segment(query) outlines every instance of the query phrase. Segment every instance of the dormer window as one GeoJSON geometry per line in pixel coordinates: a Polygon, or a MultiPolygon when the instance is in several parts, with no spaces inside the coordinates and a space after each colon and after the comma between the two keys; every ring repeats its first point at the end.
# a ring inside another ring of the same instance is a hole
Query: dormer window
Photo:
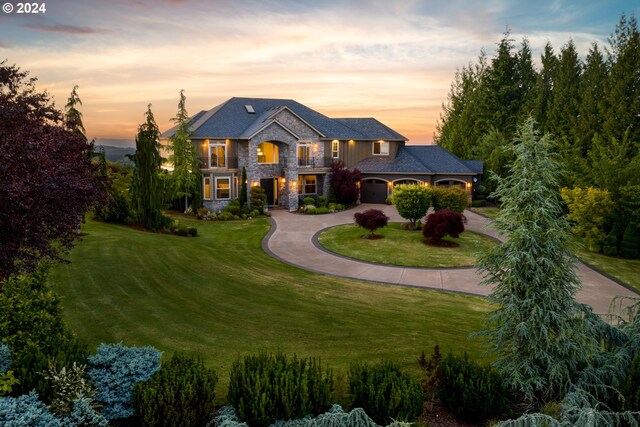
{"type": "Polygon", "coordinates": [[[373,155],[389,155],[389,143],[385,141],[380,140],[378,141],[373,142],[373,155]]]}

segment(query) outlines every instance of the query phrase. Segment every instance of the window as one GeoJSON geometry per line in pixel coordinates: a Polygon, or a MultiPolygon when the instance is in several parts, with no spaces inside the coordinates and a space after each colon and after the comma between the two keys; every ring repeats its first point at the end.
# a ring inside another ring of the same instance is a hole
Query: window
{"type": "Polygon", "coordinates": [[[375,141],[373,144],[373,154],[376,155],[388,155],[389,153],[389,143],[384,141],[375,141]]]}
{"type": "Polygon", "coordinates": [[[298,179],[299,194],[316,194],[316,175],[300,175],[298,179]]]}
{"type": "Polygon", "coordinates": [[[337,140],[333,140],[332,143],[332,158],[336,159],[339,158],[339,141],[337,140]]]}
{"type": "Polygon", "coordinates": [[[311,145],[307,143],[300,143],[297,150],[298,162],[298,166],[312,166],[313,160],[312,154],[311,145]]]}
{"type": "Polygon", "coordinates": [[[258,145],[257,150],[258,163],[278,163],[279,159],[279,153],[278,146],[272,143],[268,142],[264,142],[258,145]]]}
{"type": "Polygon", "coordinates": [[[211,178],[209,177],[204,177],[203,188],[203,198],[206,200],[211,200],[211,178]]]}
{"type": "Polygon", "coordinates": [[[226,147],[224,143],[209,144],[209,168],[225,167],[226,163],[226,147]]]}
{"type": "Polygon", "coordinates": [[[215,179],[216,187],[215,199],[220,200],[230,199],[230,177],[216,177],[215,179]]]}

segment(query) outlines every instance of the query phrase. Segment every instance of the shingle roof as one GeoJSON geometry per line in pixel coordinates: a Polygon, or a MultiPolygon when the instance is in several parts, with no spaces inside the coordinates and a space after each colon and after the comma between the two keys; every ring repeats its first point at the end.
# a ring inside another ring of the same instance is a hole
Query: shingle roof
{"type": "MultiPolygon", "coordinates": [[[[335,139],[373,140],[378,139],[403,141],[407,139],[373,118],[355,119],[332,119],[291,99],[239,98],[234,97],[208,111],[199,113],[190,120],[194,138],[246,138],[251,129],[259,129],[261,124],[270,115],[269,111],[284,107],[288,108],[320,133],[323,137],[335,139]],[[251,105],[256,113],[249,113],[244,105],[251,105]]],[[[169,137],[175,132],[175,127],[161,134],[164,137],[169,137]]]]}
{"type": "Polygon", "coordinates": [[[355,167],[364,173],[420,173],[429,174],[440,173],[463,174],[482,174],[482,161],[463,161],[442,147],[435,145],[412,145],[399,147],[397,154],[395,158],[376,157],[371,157],[361,160],[355,167]]]}

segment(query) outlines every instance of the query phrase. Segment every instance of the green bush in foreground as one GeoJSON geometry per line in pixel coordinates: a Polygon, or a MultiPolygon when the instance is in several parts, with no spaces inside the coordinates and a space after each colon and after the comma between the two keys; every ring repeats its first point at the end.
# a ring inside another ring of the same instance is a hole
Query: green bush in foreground
{"type": "Polygon", "coordinates": [[[215,395],[214,388],[218,378],[214,371],[205,367],[202,359],[175,354],[169,362],[163,365],[150,380],[136,384],[133,393],[133,405],[144,426],[156,426],[160,427],[179,426],[187,427],[204,425],[210,420],[214,413],[214,402],[215,395]]]}
{"type": "Polygon", "coordinates": [[[467,353],[463,358],[450,354],[440,361],[440,379],[438,389],[439,398],[450,412],[462,419],[468,421],[474,421],[485,420],[497,415],[506,408],[505,399],[506,390],[501,377],[497,372],[489,368],[481,366],[468,360],[467,353]]]}
{"type": "Polygon", "coordinates": [[[274,420],[283,420],[301,418],[310,414],[319,414],[329,409],[333,399],[333,374],[331,370],[323,370],[320,361],[315,359],[299,359],[294,355],[291,359],[283,354],[274,355],[262,352],[256,355],[250,355],[235,361],[231,369],[228,399],[235,409],[240,419],[253,427],[262,427],[270,425],[274,420]]]}
{"type": "Polygon", "coordinates": [[[376,423],[384,425],[394,420],[413,421],[421,414],[424,400],[424,394],[420,383],[409,375],[401,371],[397,365],[387,361],[376,365],[371,365],[364,363],[352,365],[349,371],[349,393],[351,401],[351,407],[361,407],[376,423]]]}

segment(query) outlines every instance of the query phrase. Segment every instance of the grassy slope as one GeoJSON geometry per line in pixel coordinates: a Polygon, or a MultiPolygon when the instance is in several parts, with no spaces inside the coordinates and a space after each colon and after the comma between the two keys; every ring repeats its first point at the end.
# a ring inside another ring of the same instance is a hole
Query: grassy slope
{"type": "Polygon", "coordinates": [[[433,291],[365,283],[314,274],[278,262],[263,252],[259,243],[269,227],[266,219],[251,221],[225,222],[196,222],[201,237],[189,238],[143,232],[120,226],[90,222],[83,229],[87,234],[68,256],[71,263],[58,266],[51,274],[51,281],[63,300],[64,314],[72,329],[93,347],[100,342],[123,342],[129,345],[153,345],[168,353],[176,351],[199,352],[208,364],[219,372],[222,389],[217,396],[223,396],[231,363],[238,355],[262,349],[317,356],[343,372],[352,361],[391,359],[410,369],[416,370],[415,360],[423,349],[429,352],[437,342],[444,351],[469,352],[473,358],[479,357],[482,349],[478,340],[468,340],[468,334],[480,327],[480,318],[489,305],[479,298],[433,291]]]}
{"type": "Polygon", "coordinates": [[[477,253],[487,249],[496,244],[495,240],[467,230],[457,239],[449,238],[443,239],[460,244],[458,248],[439,248],[427,245],[421,231],[407,231],[400,228],[401,223],[390,223],[389,225],[376,231],[376,235],[381,235],[385,238],[374,240],[364,239],[360,237],[369,233],[365,230],[352,224],[333,227],[323,232],[318,239],[322,246],[331,251],[349,257],[372,262],[406,266],[429,267],[447,267],[470,266],[475,265],[477,253]]]}

